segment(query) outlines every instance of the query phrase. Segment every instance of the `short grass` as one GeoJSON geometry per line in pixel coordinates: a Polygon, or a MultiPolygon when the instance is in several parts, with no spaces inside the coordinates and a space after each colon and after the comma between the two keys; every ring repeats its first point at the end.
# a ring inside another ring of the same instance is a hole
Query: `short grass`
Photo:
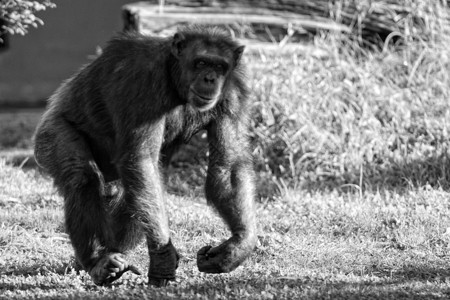
{"type": "MultiPolygon", "coordinates": [[[[450,238],[450,193],[438,189],[424,188],[395,193],[388,192],[360,194],[289,192],[281,199],[258,204],[258,246],[252,257],[233,273],[220,275],[201,274],[196,267],[196,250],[207,244],[217,244],[228,236],[226,228],[214,212],[208,208],[202,198],[169,196],[170,220],[174,243],[183,256],[176,281],[163,289],[146,286],[146,276],[125,275],[110,287],[96,287],[84,271],[78,272],[74,270],[72,249],[63,225],[62,200],[55,192],[50,181],[33,170],[23,171],[0,162],[0,299],[62,298],[111,299],[243,299],[403,299],[444,299],[450,297],[450,258],[448,254],[450,238]]],[[[129,254],[129,259],[143,270],[147,270],[148,258],[147,252],[143,244],[129,254]]]]}

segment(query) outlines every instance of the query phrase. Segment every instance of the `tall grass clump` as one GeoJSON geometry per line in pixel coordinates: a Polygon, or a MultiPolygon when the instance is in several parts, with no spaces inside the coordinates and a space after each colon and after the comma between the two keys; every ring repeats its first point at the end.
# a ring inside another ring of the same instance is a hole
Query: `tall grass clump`
{"type": "MultiPolygon", "coordinates": [[[[261,192],[269,191],[274,184],[281,189],[296,187],[315,189],[321,188],[358,190],[430,185],[450,188],[449,142],[450,120],[450,40],[449,9],[446,1],[396,1],[398,14],[389,16],[399,25],[379,43],[369,42],[360,34],[363,30],[354,30],[352,34],[343,33],[323,34],[315,38],[315,46],[322,51],[320,55],[309,52],[293,51],[283,55],[279,52],[254,54],[250,59],[254,102],[253,136],[261,192]]],[[[370,1],[379,10],[384,4],[387,12],[393,1],[370,1]]],[[[349,1],[335,1],[335,8],[344,7],[349,1]]],[[[335,10],[332,15],[339,21],[339,11],[335,10]]],[[[360,18],[368,18],[368,8],[360,18]]]]}

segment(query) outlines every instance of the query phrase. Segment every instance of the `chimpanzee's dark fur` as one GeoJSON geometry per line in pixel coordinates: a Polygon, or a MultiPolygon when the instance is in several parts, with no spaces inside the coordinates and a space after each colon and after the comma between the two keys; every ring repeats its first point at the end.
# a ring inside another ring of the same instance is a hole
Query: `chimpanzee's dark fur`
{"type": "Polygon", "coordinates": [[[208,134],[210,157],[205,190],[208,201],[214,206],[230,228],[232,237],[217,247],[205,246],[197,253],[198,269],[203,272],[216,273],[232,271],[248,257],[255,245],[254,191],[251,156],[247,137],[248,91],[240,59],[243,49],[227,32],[211,27],[189,26],[179,30],[172,38],[148,37],[133,33],[122,34],[111,40],[100,56],[63,84],[50,99],[48,108],[37,129],[35,139],[35,154],[38,164],[53,177],[55,185],[64,198],[66,226],[78,260],[89,273],[95,283],[101,285],[113,281],[129,270],[137,273],[136,268],[126,262],[124,254],[137,243],[144,234],[147,239],[150,261],[148,275],[150,284],[161,285],[174,279],[179,257],[171,242],[159,167],[160,160],[169,155],[179,144],[187,141],[201,129],[206,129],[208,134]]]}

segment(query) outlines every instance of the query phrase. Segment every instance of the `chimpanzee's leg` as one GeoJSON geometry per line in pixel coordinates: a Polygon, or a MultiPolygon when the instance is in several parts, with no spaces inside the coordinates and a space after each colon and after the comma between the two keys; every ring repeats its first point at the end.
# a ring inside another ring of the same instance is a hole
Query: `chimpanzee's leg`
{"type": "Polygon", "coordinates": [[[116,248],[122,253],[124,253],[134,248],[143,238],[143,233],[142,226],[133,218],[125,201],[125,195],[123,185],[121,180],[115,180],[115,181],[106,183],[106,200],[109,211],[111,215],[116,248]]]}
{"type": "Polygon", "coordinates": [[[38,128],[35,140],[35,155],[38,162],[54,179],[55,185],[64,198],[65,222],[77,259],[90,274],[94,282],[101,285],[109,282],[118,277],[116,273],[122,273],[129,268],[121,253],[116,249],[110,216],[105,206],[105,189],[103,177],[94,160],[88,144],[82,135],[60,116],[46,119],[47,124],[41,126],[42,130],[38,128]]]}

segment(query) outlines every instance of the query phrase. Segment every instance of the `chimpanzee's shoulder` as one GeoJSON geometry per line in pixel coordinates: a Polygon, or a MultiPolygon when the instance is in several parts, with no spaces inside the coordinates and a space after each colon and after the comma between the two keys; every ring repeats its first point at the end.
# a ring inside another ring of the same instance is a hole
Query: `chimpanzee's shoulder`
{"type": "Polygon", "coordinates": [[[171,43],[171,37],[162,37],[146,35],[136,32],[123,32],[125,33],[120,33],[113,37],[107,44],[103,52],[114,52],[116,56],[121,53],[129,54],[131,53],[138,54],[143,52],[150,53],[154,52],[157,53],[168,47],[170,47],[171,43]]]}

